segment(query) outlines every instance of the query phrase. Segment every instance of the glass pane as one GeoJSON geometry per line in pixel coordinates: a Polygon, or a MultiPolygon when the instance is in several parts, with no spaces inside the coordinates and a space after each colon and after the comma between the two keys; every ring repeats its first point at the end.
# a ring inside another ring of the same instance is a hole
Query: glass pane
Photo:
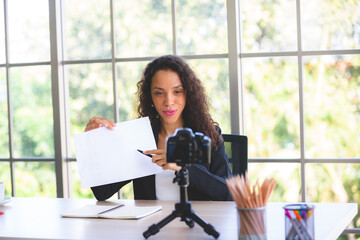
{"type": "Polygon", "coordinates": [[[12,195],[11,192],[11,186],[10,169],[10,164],[7,162],[0,162],[0,182],[4,182],[5,184],[5,196],[7,197],[12,195]]]}
{"type": "Polygon", "coordinates": [[[129,183],[123,187],[122,188],[121,190],[122,198],[127,199],[134,199],[133,186],[133,182],[131,182],[129,183]]]}
{"type": "Polygon", "coordinates": [[[31,1],[25,0],[12,0],[8,2],[8,6],[9,46],[9,57],[11,63],[18,62],[25,62],[48,61],[50,60],[50,46],[49,23],[49,6],[47,0],[35,0],[31,1]]]}
{"type": "Polygon", "coordinates": [[[15,185],[16,197],[57,197],[56,188],[55,165],[53,162],[48,163],[40,162],[15,162],[15,185]]]}
{"type": "Polygon", "coordinates": [[[116,57],[133,57],[152,56],[168,54],[172,52],[171,1],[134,0],[128,1],[116,0],[114,3],[116,50],[116,57]]]}
{"type": "Polygon", "coordinates": [[[260,183],[267,178],[273,178],[277,183],[269,201],[284,202],[297,202],[301,200],[301,192],[300,169],[300,165],[297,163],[273,163],[268,162],[264,163],[248,163],[248,172],[250,180],[254,183],[258,178],[260,183]]]}
{"type": "Polygon", "coordinates": [[[306,157],[311,158],[358,158],[360,154],[360,127],[359,123],[360,113],[360,55],[348,55],[346,56],[322,56],[308,57],[304,58],[304,93],[305,123],[306,157]]]}
{"type": "Polygon", "coordinates": [[[242,50],[246,52],[262,52],[285,51],[293,51],[297,50],[297,35],[296,12],[296,1],[292,0],[257,1],[251,1],[241,0],[240,3],[242,31],[241,32],[242,36],[241,41],[242,50]]]}
{"type": "MultiPolygon", "coordinates": [[[[106,64],[99,63],[95,64],[81,64],[65,66],[66,78],[69,83],[69,96],[71,136],[77,133],[83,132],[87,123],[92,117],[97,116],[114,120],[113,97],[113,89],[111,68],[111,64],[106,64]]],[[[74,158],[75,155],[73,149],[73,138],[71,138],[71,153],[74,158]]]]}
{"type": "Polygon", "coordinates": [[[5,38],[4,21],[4,8],[3,1],[0,1],[0,64],[4,64],[5,62],[5,38]]]}
{"type": "Polygon", "coordinates": [[[137,91],[137,83],[141,78],[143,70],[148,63],[149,62],[128,62],[126,63],[120,63],[117,65],[118,83],[118,93],[120,109],[119,108],[120,121],[124,121],[136,118],[138,117],[136,106],[137,108],[138,100],[136,93],[137,91]]]}
{"type": "Polygon", "coordinates": [[[99,1],[95,0],[81,1],[72,1],[66,0],[64,3],[64,12],[65,18],[64,25],[65,59],[81,59],[104,58],[111,58],[111,39],[110,10],[109,1],[99,1]]]}
{"type": "Polygon", "coordinates": [[[242,67],[245,85],[245,121],[246,135],[248,135],[249,147],[249,158],[300,158],[299,119],[298,71],[296,58],[289,57],[287,58],[258,58],[243,59],[242,67]]]}
{"type": "MultiPolygon", "coordinates": [[[[360,168],[359,164],[306,164],[306,173],[307,193],[308,201],[313,202],[338,202],[342,203],[351,202],[355,202],[360,203],[360,195],[358,181],[359,183],[360,168]]],[[[350,224],[349,227],[360,227],[360,223],[359,212],[350,224]]]]}
{"type": "Polygon", "coordinates": [[[228,51],[226,1],[222,0],[213,0],[209,1],[195,0],[190,1],[175,1],[178,3],[176,8],[177,10],[177,44],[179,54],[227,53],[228,51]]]}
{"type": "Polygon", "coordinates": [[[348,0],[334,0],[330,1],[316,0],[305,0],[301,1],[300,0],[302,13],[302,45],[304,50],[316,50],[339,49],[355,49],[360,48],[360,16],[359,12],[360,6],[360,1],[348,0]]]}
{"type": "Polygon", "coordinates": [[[228,63],[227,59],[203,59],[199,60],[187,60],[191,67],[197,75],[202,82],[210,101],[212,108],[210,109],[210,113],[214,121],[218,122],[223,133],[231,133],[230,112],[230,106],[229,83],[228,63]]]}
{"type": "Polygon", "coordinates": [[[7,94],[6,73],[5,68],[0,68],[0,123],[1,121],[0,128],[0,158],[8,158],[9,156],[9,146],[8,117],[7,94]]]}
{"type": "Polygon", "coordinates": [[[12,98],[14,133],[14,157],[54,157],[53,120],[51,82],[51,72],[49,66],[32,66],[30,67],[21,67],[11,68],[10,71],[12,98]]]}

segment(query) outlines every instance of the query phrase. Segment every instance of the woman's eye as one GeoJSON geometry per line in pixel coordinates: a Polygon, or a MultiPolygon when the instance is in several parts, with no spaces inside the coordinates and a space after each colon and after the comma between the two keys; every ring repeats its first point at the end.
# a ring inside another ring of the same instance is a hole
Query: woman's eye
{"type": "Polygon", "coordinates": [[[162,95],[164,93],[160,92],[155,92],[155,95],[158,96],[162,95]]]}
{"type": "Polygon", "coordinates": [[[177,90],[176,89],[175,94],[180,94],[184,91],[180,90],[177,90]]]}

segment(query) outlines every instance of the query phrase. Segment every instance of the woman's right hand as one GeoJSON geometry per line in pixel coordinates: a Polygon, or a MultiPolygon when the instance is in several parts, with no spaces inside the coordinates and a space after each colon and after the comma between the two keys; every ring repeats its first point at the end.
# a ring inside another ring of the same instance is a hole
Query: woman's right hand
{"type": "Polygon", "coordinates": [[[117,125],[114,122],[108,119],[99,117],[92,117],[88,122],[85,129],[85,132],[88,131],[99,128],[99,127],[103,126],[108,128],[112,130],[117,125]]]}

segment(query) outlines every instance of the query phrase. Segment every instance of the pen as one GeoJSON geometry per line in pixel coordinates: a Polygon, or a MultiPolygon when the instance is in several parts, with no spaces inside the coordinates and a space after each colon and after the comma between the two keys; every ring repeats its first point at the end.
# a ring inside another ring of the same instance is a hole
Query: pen
{"type": "Polygon", "coordinates": [[[296,232],[297,236],[300,240],[305,240],[304,236],[303,235],[301,230],[301,226],[297,224],[299,223],[294,219],[293,219],[290,213],[287,209],[285,209],[285,213],[290,220],[290,221],[292,224],[292,226],[286,237],[286,240],[288,240],[292,239],[296,237],[296,234],[294,237],[293,233],[294,234],[292,230],[293,228],[296,232]]]}
{"type": "Polygon", "coordinates": [[[310,217],[313,211],[312,210],[308,210],[308,213],[307,218],[311,218],[310,217]]]}
{"type": "Polygon", "coordinates": [[[307,227],[305,222],[304,221],[301,217],[299,213],[297,213],[299,212],[295,210],[293,211],[296,216],[296,218],[301,225],[300,227],[303,227],[301,228],[307,232],[304,232],[305,235],[311,239],[313,239],[313,238],[307,227]]]}
{"type": "Polygon", "coordinates": [[[149,154],[145,154],[142,150],[137,149],[137,151],[151,158],[153,157],[153,156],[149,154]]]}
{"type": "Polygon", "coordinates": [[[119,204],[121,205],[118,205],[114,207],[99,213],[98,214],[98,215],[101,214],[114,210],[123,206],[125,205],[123,204],[119,204]]]}

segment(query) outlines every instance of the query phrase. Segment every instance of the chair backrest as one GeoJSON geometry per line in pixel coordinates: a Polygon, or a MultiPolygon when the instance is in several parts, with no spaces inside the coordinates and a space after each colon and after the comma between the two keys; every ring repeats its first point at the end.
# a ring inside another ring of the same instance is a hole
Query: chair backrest
{"type": "Polygon", "coordinates": [[[225,149],[229,157],[230,166],[232,169],[232,174],[235,175],[244,175],[247,170],[248,160],[248,140],[247,136],[234,134],[222,134],[224,139],[225,149]]]}

